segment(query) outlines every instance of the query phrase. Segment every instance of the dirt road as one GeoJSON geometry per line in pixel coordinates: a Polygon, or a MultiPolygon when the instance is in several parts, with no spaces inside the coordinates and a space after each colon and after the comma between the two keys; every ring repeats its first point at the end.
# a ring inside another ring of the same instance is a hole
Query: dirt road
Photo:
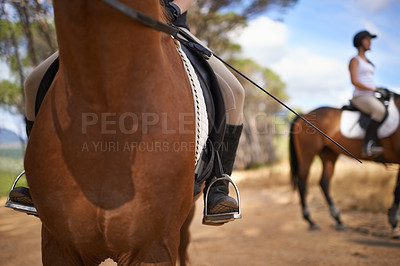
{"type": "MultiPolygon", "coordinates": [[[[192,265],[347,265],[400,265],[400,240],[393,240],[389,238],[391,232],[385,213],[346,212],[341,215],[348,228],[347,232],[337,232],[333,227],[334,223],[329,214],[318,188],[311,188],[310,193],[310,208],[312,216],[321,227],[320,231],[309,231],[306,223],[302,220],[298,203],[297,194],[293,194],[289,186],[280,186],[275,188],[263,189],[248,188],[241,191],[243,219],[218,227],[202,226],[201,221],[202,215],[201,202],[198,202],[196,216],[191,228],[192,236],[192,241],[189,249],[192,265]]],[[[0,265],[6,266],[17,265],[41,265],[40,244],[40,223],[38,219],[0,207],[0,265]]],[[[102,265],[113,265],[108,261],[102,265]]],[[[2,200],[0,206],[5,206],[2,200]]]]}

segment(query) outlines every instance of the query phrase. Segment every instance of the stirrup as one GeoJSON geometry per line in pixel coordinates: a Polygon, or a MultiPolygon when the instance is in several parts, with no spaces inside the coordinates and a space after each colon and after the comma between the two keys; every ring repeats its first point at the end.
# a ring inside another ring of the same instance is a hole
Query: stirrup
{"type": "Polygon", "coordinates": [[[382,146],[375,146],[377,145],[373,142],[375,141],[370,140],[367,144],[366,150],[366,154],[369,156],[376,156],[382,154],[384,150],[382,146]]]}
{"type": "MultiPolygon", "coordinates": [[[[11,201],[10,196],[9,194],[5,205],[5,207],[6,207],[14,209],[16,211],[23,212],[29,215],[32,215],[37,216],[37,211],[35,207],[33,206],[26,206],[26,205],[11,201]]],[[[11,188],[10,192],[14,189],[19,179],[25,174],[25,170],[23,170],[17,177],[14,182],[11,188]]]]}
{"type": "Polygon", "coordinates": [[[232,221],[235,219],[240,219],[241,217],[241,207],[239,191],[236,185],[230,177],[229,175],[225,174],[224,173],[222,177],[214,177],[211,181],[209,185],[205,194],[204,201],[204,209],[203,224],[212,225],[221,225],[227,222],[232,221]],[[236,212],[232,212],[216,214],[208,214],[208,205],[207,203],[210,189],[214,183],[224,180],[227,181],[231,183],[235,189],[237,198],[238,207],[238,211],[236,212]]]}

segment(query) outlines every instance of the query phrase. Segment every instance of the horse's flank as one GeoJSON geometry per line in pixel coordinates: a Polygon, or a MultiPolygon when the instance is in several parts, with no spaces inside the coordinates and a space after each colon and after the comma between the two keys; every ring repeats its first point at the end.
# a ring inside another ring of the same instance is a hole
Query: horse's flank
{"type": "MultiPolygon", "coordinates": [[[[54,1],[55,17],[60,57],[60,69],[43,102],[30,137],[25,160],[25,168],[33,200],[43,224],[42,256],[44,264],[52,265],[56,262],[64,261],[68,264],[96,264],[108,257],[122,263],[159,262],[175,263],[179,239],[179,231],[191,207],[193,191],[194,153],[193,145],[195,140],[193,106],[190,86],[171,37],[144,26],[98,1],[54,1]]],[[[132,7],[161,20],[161,9],[158,0],[128,2],[132,7]]]]}

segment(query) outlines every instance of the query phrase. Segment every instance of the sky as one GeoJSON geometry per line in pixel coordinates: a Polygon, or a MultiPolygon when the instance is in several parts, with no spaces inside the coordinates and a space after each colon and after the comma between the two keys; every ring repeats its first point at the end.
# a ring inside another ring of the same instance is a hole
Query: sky
{"type": "MultiPolygon", "coordinates": [[[[282,12],[277,10],[269,11],[252,19],[246,29],[237,34],[236,41],[242,45],[243,56],[255,60],[261,65],[269,68],[276,72],[286,84],[286,89],[289,99],[286,103],[292,108],[299,108],[304,112],[323,106],[339,107],[348,102],[352,95],[353,87],[350,82],[348,70],[348,61],[356,54],[356,50],[352,45],[352,40],[355,33],[365,29],[379,36],[372,41],[371,51],[367,51],[367,57],[376,65],[375,78],[376,84],[393,90],[400,93],[400,0],[299,0],[296,5],[282,12]]],[[[7,127],[19,132],[25,132],[21,128],[9,122],[17,120],[19,125],[22,119],[0,110],[0,127],[7,127]]],[[[0,78],[7,78],[9,74],[0,62],[0,78]]]]}
{"type": "Polygon", "coordinates": [[[348,68],[349,60],[356,55],[357,51],[352,44],[354,34],[361,30],[367,30],[379,36],[372,41],[371,50],[367,52],[367,57],[375,64],[375,81],[378,86],[386,87],[400,93],[400,0],[299,0],[296,5],[282,12],[270,11],[251,20],[247,28],[238,34],[236,40],[242,46],[243,56],[254,60],[277,73],[286,84],[286,91],[290,98],[286,103],[293,108],[298,108],[307,111],[323,106],[339,107],[347,103],[352,96],[353,88],[351,84],[348,68]]]}

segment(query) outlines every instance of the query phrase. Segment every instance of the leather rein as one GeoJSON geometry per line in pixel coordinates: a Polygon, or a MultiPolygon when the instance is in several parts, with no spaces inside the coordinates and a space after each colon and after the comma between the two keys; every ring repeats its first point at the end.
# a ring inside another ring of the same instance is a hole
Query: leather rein
{"type": "Polygon", "coordinates": [[[212,52],[200,44],[184,31],[177,27],[171,24],[167,24],[160,21],[146,14],[136,10],[117,0],[101,0],[105,3],[124,14],[133,19],[143,24],[148,27],[152,28],[158,31],[163,32],[174,37],[176,39],[180,41],[188,44],[188,46],[194,49],[199,52],[208,59],[212,56],[212,52]],[[183,36],[184,38],[180,37],[179,35],[183,36]]]}

